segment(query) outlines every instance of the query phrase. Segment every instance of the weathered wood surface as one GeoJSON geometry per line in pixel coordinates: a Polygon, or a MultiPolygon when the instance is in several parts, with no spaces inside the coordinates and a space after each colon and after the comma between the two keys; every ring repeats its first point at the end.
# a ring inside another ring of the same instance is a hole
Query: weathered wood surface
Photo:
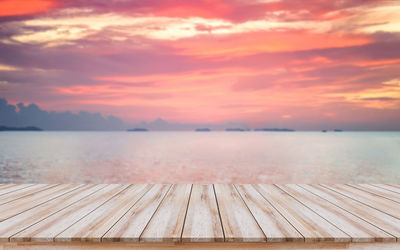
{"type": "Polygon", "coordinates": [[[90,196],[86,197],[79,202],[72,205],[52,215],[16,234],[9,239],[12,241],[37,241],[41,242],[46,241],[53,241],[56,236],[78,221],[101,205],[123,190],[127,188],[127,185],[111,184],[102,189],[90,196]]]}
{"type": "Polygon", "coordinates": [[[286,185],[278,185],[279,187],[301,203],[320,215],[326,220],[337,227],[351,237],[353,242],[372,242],[376,241],[383,242],[395,242],[396,238],[393,236],[374,226],[345,210],[336,206],[332,206],[323,199],[313,194],[308,192],[300,187],[292,184],[286,185]]]}
{"type": "Polygon", "coordinates": [[[370,193],[344,184],[334,184],[332,185],[322,185],[325,187],[342,194],[350,198],[377,209],[399,219],[400,219],[400,214],[399,203],[393,201],[385,198],[377,194],[370,193]]]}
{"type": "Polygon", "coordinates": [[[351,241],[351,237],[338,228],[327,221],[323,218],[324,216],[318,214],[302,204],[285,192],[274,185],[256,185],[256,189],[292,224],[305,238],[306,242],[328,241],[341,242],[347,242],[351,241]]]}
{"type": "Polygon", "coordinates": [[[138,242],[143,231],[147,225],[167,193],[171,187],[171,185],[166,185],[156,184],[138,201],[133,207],[129,209],[125,215],[102,237],[102,241],[109,242],[115,242],[119,241],[128,242],[138,242]]]}
{"type": "Polygon", "coordinates": [[[298,185],[307,190],[315,194],[334,205],[339,207],[353,214],[375,226],[396,237],[398,242],[400,235],[400,220],[394,217],[380,211],[369,206],[349,198],[341,194],[326,188],[319,185],[298,185]]]}
{"type": "Polygon", "coordinates": [[[397,187],[393,185],[381,184],[373,184],[373,186],[379,187],[379,188],[391,191],[397,193],[399,193],[400,195],[400,187],[397,187]]]}
{"type": "Polygon", "coordinates": [[[218,207],[214,191],[213,184],[203,185],[195,184],[192,188],[191,196],[184,227],[182,238],[182,242],[220,242],[224,241],[223,231],[218,211],[218,207]]]}
{"type": "Polygon", "coordinates": [[[293,241],[309,243],[326,242],[330,244],[362,244],[380,242],[400,244],[400,186],[393,184],[360,184],[302,185],[288,184],[284,185],[238,184],[179,184],[175,185],[155,184],[122,185],[118,184],[0,184],[0,242],[20,244],[24,242],[58,242],[65,244],[89,243],[110,244],[106,242],[134,242],[130,244],[217,244],[224,241],[228,244],[255,244],[251,242],[270,244],[286,244],[293,241]]]}
{"type": "Polygon", "coordinates": [[[100,241],[102,236],[126,213],[126,211],[134,205],[151,187],[151,185],[132,185],[115,196],[89,214],[55,237],[55,241],[100,241]]]}
{"type": "Polygon", "coordinates": [[[236,185],[238,191],[261,228],[266,236],[268,242],[304,241],[304,237],[287,221],[285,217],[280,214],[252,185],[248,184],[244,185],[236,185]]]}
{"type": "Polygon", "coordinates": [[[215,184],[215,190],[217,201],[219,205],[220,215],[226,241],[237,242],[260,242],[266,241],[266,237],[255,219],[244,202],[240,195],[232,184],[227,185],[219,184],[215,184]]]}
{"type": "Polygon", "coordinates": [[[140,237],[140,241],[147,242],[176,242],[180,241],[190,196],[191,188],[192,185],[184,184],[173,185],[160,205],[140,237]]]}

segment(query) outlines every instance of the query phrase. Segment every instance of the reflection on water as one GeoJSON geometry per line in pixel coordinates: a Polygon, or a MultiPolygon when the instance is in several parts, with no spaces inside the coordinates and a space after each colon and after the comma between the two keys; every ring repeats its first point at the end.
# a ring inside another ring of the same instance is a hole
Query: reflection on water
{"type": "Polygon", "coordinates": [[[213,132],[207,133],[185,132],[147,132],[143,133],[125,132],[0,132],[0,182],[29,183],[33,182],[52,183],[210,183],[357,183],[365,182],[378,183],[400,183],[400,132],[354,132],[332,133],[310,132],[278,133],[268,132],[213,132]]]}

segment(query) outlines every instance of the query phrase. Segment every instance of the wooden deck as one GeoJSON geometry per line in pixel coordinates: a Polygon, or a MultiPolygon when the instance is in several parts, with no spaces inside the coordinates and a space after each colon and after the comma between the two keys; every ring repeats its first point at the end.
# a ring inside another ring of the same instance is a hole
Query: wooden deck
{"type": "Polygon", "coordinates": [[[232,248],[245,246],[264,247],[278,247],[312,246],[345,248],[356,246],[360,249],[376,249],[377,245],[391,249],[400,249],[400,185],[376,184],[360,184],[304,185],[288,184],[284,185],[244,184],[213,184],[202,185],[180,184],[176,185],[162,184],[141,184],[135,185],[111,184],[0,184],[0,249],[27,249],[31,246],[39,246],[46,247],[55,246],[59,249],[78,249],[83,246],[98,249],[102,246],[113,248],[125,246],[151,248],[161,248],[161,246],[190,247],[232,248]],[[376,248],[363,248],[372,245],[376,248]]]}

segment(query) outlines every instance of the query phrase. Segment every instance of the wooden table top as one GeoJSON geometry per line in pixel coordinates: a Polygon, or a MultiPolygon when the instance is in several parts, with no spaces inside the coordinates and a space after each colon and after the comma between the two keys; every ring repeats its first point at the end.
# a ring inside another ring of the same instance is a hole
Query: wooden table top
{"type": "Polygon", "coordinates": [[[400,185],[378,184],[311,184],[286,184],[282,185],[264,184],[32,184],[0,184],[0,241],[7,242],[169,242],[360,242],[399,242],[400,234],[400,185]]]}

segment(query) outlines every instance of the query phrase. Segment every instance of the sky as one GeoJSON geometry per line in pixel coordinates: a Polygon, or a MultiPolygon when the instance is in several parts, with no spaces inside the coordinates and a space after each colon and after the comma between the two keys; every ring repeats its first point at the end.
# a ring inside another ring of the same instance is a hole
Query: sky
{"type": "Polygon", "coordinates": [[[160,117],[172,123],[210,124],[242,122],[251,127],[286,127],[300,129],[340,128],[362,130],[400,130],[400,14],[400,1],[343,0],[339,1],[321,0],[254,0],[148,0],[144,1],[108,0],[85,1],[81,0],[0,0],[0,98],[5,98],[11,105],[36,103],[42,110],[62,112],[69,111],[77,113],[81,110],[119,117],[126,123],[149,122],[160,117]]]}

